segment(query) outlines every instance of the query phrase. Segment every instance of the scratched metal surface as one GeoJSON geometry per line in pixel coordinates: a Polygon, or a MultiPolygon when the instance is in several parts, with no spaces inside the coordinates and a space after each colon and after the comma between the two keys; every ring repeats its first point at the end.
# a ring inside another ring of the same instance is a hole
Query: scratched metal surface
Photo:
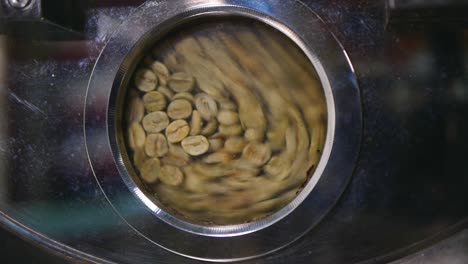
{"type": "MultiPolygon", "coordinates": [[[[404,32],[384,30],[385,18],[383,2],[366,0],[342,1],[303,1],[321,16],[346,49],[354,66],[361,90],[364,123],[363,140],[358,161],[352,181],[337,206],[318,226],[296,243],[280,251],[248,263],[282,263],[293,260],[297,263],[375,263],[386,262],[427,246],[464,227],[468,214],[468,168],[464,162],[468,145],[468,124],[464,121],[468,113],[467,57],[468,33],[462,28],[422,30],[409,24],[404,32]]],[[[84,149],[82,115],[86,86],[94,63],[110,32],[131,13],[134,7],[121,2],[119,7],[100,6],[89,11],[86,41],[52,42],[1,38],[1,56],[6,58],[0,66],[0,130],[0,211],[16,222],[74,249],[66,254],[103,262],[100,258],[121,263],[187,263],[196,262],[167,252],[142,238],[127,226],[110,208],[98,188],[90,170],[84,149]]],[[[33,238],[26,229],[17,229],[10,220],[7,225],[22,234],[33,238]]]]}

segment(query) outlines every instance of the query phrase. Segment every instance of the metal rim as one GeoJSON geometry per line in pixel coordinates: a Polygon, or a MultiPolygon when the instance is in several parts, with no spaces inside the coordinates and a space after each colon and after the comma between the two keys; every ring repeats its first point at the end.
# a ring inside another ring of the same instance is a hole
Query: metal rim
{"type": "Polygon", "coordinates": [[[352,68],[342,47],[313,12],[296,0],[282,1],[256,1],[232,0],[215,3],[211,1],[197,1],[191,2],[177,0],[173,1],[150,2],[142,6],[131,19],[122,25],[109,41],[96,64],[89,84],[86,102],[85,120],[85,132],[87,149],[93,171],[105,195],[118,214],[133,228],[148,239],[169,250],[193,258],[216,261],[238,260],[259,256],[283,247],[296,240],[316,224],[332,207],[343,191],[351,175],[358,152],[361,133],[361,113],[358,87],[352,68]],[[117,143],[113,136],[116,90],[121,86],[130,65],[125,64],[137,57],[135,46],[145,42],[145,38],[167,30],[184,20],[200,16],[227,14],[251,17],[261,21],[279,30],[293,40],[304,52],[313,64],[321,79],[324,88],[328,111],[327,137],[323,154],[314,175],[303,190],[293,202],[270,217],[250,224],[218,227],[206,227],[188,224],[164,212],[148,199],[129,177],[121,158],[115,151],[117,143]],[[94,105],[104,102],[107,106],[101,111],[91,115],[88,110],[94,105]]]}
{"type": "MultiPolygon", "coordinates": [[[[135,182],[135,178],[129,175],[137,175],[132,170],[132,165],[126,156],[126,148],[122,148],[124,141],[123,137],[119,137],[116,135],[122,135],[120,128],[122,115],[120,106],[125,98],[127,84],[130,74],[134,72],[134,67],[135,61],[133,56],[128,56],[122,64],[114,82],[114,86],[112,90],[109,102],[108,129],[110,142],[114,158],[117,162],[118,169],[125,183],[132,193],[148,206],[155,216],[167,223],[177,228],[194,234],[217,237],[239,236],[258,231],[271,225],[279,221],[293,211],[309,194],[317,183],[321,176],[329,157],[333,142],[335,119],[333,96],[326,76],[322,75],[320,79],[324,80],[326,102],[328,106],[327,140],[324,144],[322,154],[319,162],[310,179],[304,188],[297,197],[282,209],[267,217],[257,221],[235,225],[207,226],[193,224],[178,218],[167,212],[156,202],[147,197],[144,192],[139,188],[135,182]]],[[[275,21],[251,10],[243,10],[237,7],[229,11],[232,7],[223,7],[223,10],[211,10],[211,9],[187,11],[180,17],[175,17],[170,20],[168,28],[158,27],[141,38],[139,42],[135,45],[133,50],[139,50],[138,46],[146,44],[147,40],[151,43],[160,35],[164,35],[165,32],[171,31],[171,26],[180,25],[184,25],[192,22],[196,23],[198,18],[202,18],[213,17],[223,19],[234,15],[253,19],[260,20],[266,24],[280,30],[285,35],[301,46],[304,46],[294,33],[287,28],[275,21]]]]}

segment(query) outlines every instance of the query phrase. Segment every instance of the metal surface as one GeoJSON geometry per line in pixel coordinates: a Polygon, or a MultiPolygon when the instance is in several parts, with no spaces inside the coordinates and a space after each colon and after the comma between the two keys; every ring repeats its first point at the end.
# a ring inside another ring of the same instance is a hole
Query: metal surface
{"type": "Polygon", "coordinates": [[[26,7],[27,7],[27,5],[32,1],[30,0],[8,0],[8,1],[11,6],[15,8],[22,9],[26,7]]]}
{"type": "Polygon", "coordinates": [[[39,17],[41,12],[40,8],[41,6],[41,2],[37,0],[2,0],[0,3],[0,20],[8,20],[12,19],[16,20],[25,19],[34,19],[39,17]]]}
{"type": "Polygon", "coordinates": [[[169,250],[194,258],[212,260],[237,260],[260,256],[283,247],[298,239],[321,219],[337,201],[351,176],[360,141],[361,125],[361,114],[359,93],[353,71],[342,48],[314,13],[295,0],[278,2],[259,1],[255,2],[234,0],[217,3],[210,1],[175,1],[145,4],[118,28],[103,50],[94,69],[88,90],[85,115],[85,132],[88,154],[96,177],[107,198],[116,210],[132,228],[153,242],[169,250]],[[123,120],[115,116],[121,108],[117,102],[126,92],[125,88],[138,60],[157,39],[177,25],[197,24],[197,17],[215,16],[221,18],[230,15],[248,17],[259,20],[279,30],[296,42],[305,52],[315,67],[322,81],[328,106],[328,133],[321,160],[304,190],[287,206],[267,218],[251,223],[229,226],[200,226],[180,220],[165,212],[152,202],[132,180],[122,160],[115,133],[120,124],[116,124],[116,120],[123,120]],[[107,102],[100,112],[92,111],[99,102],[107,102]],[[130,217],[135,210],[139,214],[138,218],[130,217]],[[105,182],[109,178],[117,179],[111,184],[105,182]],[[310,17],[307,21],[297,18],[305,16],[310,17]],[[270,242],[258,244],[257,240],[270,242]],[[288,231],[277,236],[283,229],[288,231]],[[192,241],[188,245],[182,241],[192,241]],[[315,40],[320,36],[320,41],[315,40]]]}
{"type": "Polygon", "coordinates": [[[398,261],[392,262],[392,264],[438,264],[442,263],[459,264],[464,264],[468,262],[468,230],[465,230],[454,235],[449,238],[442,241],[424,250],[403,258],[398,261]]]}
{"type": "Polygon", "coordinates": [[[26,39],[47,40],[73,40],[86,38],[83,32],[86,25],[85,13],[90,4],[90,0],[69,0],[65,1],[43,0],[0,0],[0,33],[2,33],[26,39]]]}
{"type": "Polygon", "coordinates": [[[436,28],[450,26],[452,27],[457,26],[459,27],[468,25],[468,19],[466,15],[468,11],[468,1],[464,0],[434,0],[430,1],[424,0],[387,0],[387,17],[389,28],[398,28],[399,30],[412,26],[436,28]]]}
{"type": "MultiPolygon", "coordinates": [[[[339,39],[353,64],[359,82],[363,112],[363,138],[356,168],[348,188],[331,212],[316,226],[296,242],[271,254],[243,263],[384,263],[428,246],[467,226],[468,212],[468,171],[465,155],[468,150],[468,126],[465,120],[468,115],[467,67],[468,63],[466,29],[458,27],[447,27],[443,30],[429,29],[422,31],[409,22],[405,31],[385,31],[385,1],[353,1],[303,0],[305,4],[321,17],[330,31],[339,39]]],[[[25,40],[12,36],[0,38],[0,169],[0,208],[2,225],[35,242],[72,257],[93,262],[142,263],[199,263],[169,252],[143,238],[115,214],[96,183],[86,157],[83,134],[83,117],[85,92],[96,58],[116,27],[136,10],[131,2],[119,1],[118,7],[101,4],[88,11],[85,30],[86,40],[61,42],[25,40]]],[[[97,113],[106,105],[104,101],[94,107],[97,113]]],[[[121,179],[112,177],[104,180],[110,184],[121,179]]],[[[263,240],[255,242],[251,247],[268,242],[263,240]]]]}
{"type": "Polygon", "coordinates": [[[425,8],[436,7],[457,6],[466,6],[468,3],[466,0],[387,0],[390,7],[393,8],[401,8],[408,9],[425,8]]]}

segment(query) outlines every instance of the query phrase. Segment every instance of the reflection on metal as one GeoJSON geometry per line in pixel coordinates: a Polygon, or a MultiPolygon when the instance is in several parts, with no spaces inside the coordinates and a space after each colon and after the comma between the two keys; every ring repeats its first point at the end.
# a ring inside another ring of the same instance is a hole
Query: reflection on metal
{"type": "Polygon", "coordinates": [[[387,0],[387,17],[389,29],[408,30],[408,24],[422,28],[433,27],[448,27],[459,26],[466,27],[468,24],[468,18],[466,15],[468,11],[468,0],[434,0],[430,1],[424,0],[387,0]]]}
{"type": "MultiPolygon", "coordinates": [[[[8,129],[7,125],[8,120],[7,111],[8,102],[7,79],[8,70],[7,51],[7,37],[3,35],[0,35],[0,139],[8,138],[8,129]]],[[[5,176],[8,175],[8,165],[5,159],[0,159],[0,176],[0,185],[0,204],[4,204],[8,198],[8,182],[5,176]]],[[[4,156],[8,154],[9,149],[8,145],[4,142],[0,142],[0,156],[4,156]]]]}
{"type": "Polygon", "coordinates": [[[83,32],[86,25],[86,14],[91,6],[91,0],[85,0],[50,1],[44,0],[0,0],[0,33],[5,33],[9,35],[28,39],[53,40],[72,40],[84,38],[83,32]]]}
{"type": "MultiPolygon", "coordinates": [[[[404,31],[384,31],[384,2],[374,0],[352,1],[328,1],[302,0],[303,9],[313,9],[325,22],[325,27],[336,35],[347,51],[358,78],[363,112],[363,138],[354,174],[346,190],[330,213],[300,239],[281,249],[256,259],[243,261],[242,264],[325,263],[386,263],[425,248],[468,226],[468,188],[466,158],[468,151],[467,95],[468,41],[465,30],[458,27],[445,27],[441,32],[429,27],[424,31],[417,30],[417,23],[407,22],[404,31]]],[[[8,51],[2,46],[2,54],[6,54],[8,62],[1,89],[0,120],[0,166],[7,173],[0,173],[1,190],[7,192],[0,204],[0,226],[35,244],[43,246],[66,258],[88,263],[200,263],[164,249],[137,233],[122,219],[143,220],[149,212],[133,205],[141,201],[129,192],[115,204],[128,205],[123,218],[116,215],[97,184],[86,156],[82,122],[87,84],[97,57],[120,23],[125,23],[136,10],[134,0],[94,1],[100,4],[86,14],[85,40],[56,42],[51,39],[33,40],[8,37],[8,51]],[[34,111],[18,102],[11,93],[35,106],[47,115],[34,111]],[[54,223],[63,223],[54,229],[54,223]]],[[[442,245],[440,250],[426,251],[424,261],[438,260],[437,253],[457,255],[459,263],[467,263],[465,245],[459,255],[442,245]]],[[[87,109],[97,123],[105,110],[107,94],[101,94],[93,108],[87,109]]],[[[100,179],[115,194],[127,189],[119,183],[120,177],[100,179]]],[[[317,19],[303,12],[289,15],[304,21],[317,19]]],[[[104,131],[102,137],[96,135],[94,145],[105,144],[109,134],[104,131]]],[[[269,243],[270,238],[251,241],[250,248],[269,243]]],[[[115,166],[113,159],[102,159],[102,167],[115,166]]],[[[323,39],[311,30],[304,30],[319,43],[323,39]]],[[[455,243],[466,245],[466,240],[456,239],[455,243]]],[[[283,230],[274,237],[289,235],[283,230]]],[[[9,263],[18,263],[17,259],[10,259],[9,263]]],[[[20,251],[23,256],[31,253],[20,251]]],[[[412,263],[420,263],[416,257],[412,263]]],[[[185,239],[184,243],[195,244],[185,239]]]]}
{"type": "Polygon", "coordinates": [[[32,0],[8,0],[10,5],[14,7],[15,8],[22,9],[26,7],[31,1],[32,0]]]}
{"type": "Polygon", "coordinates": [[[412,9],[419,8],[436,7],[459,6],[468,6],[468,1],[466,0],[387,0],[389,5],[389,7],[393,8],[412,9]]]}
{"type": "Polygon", "coordinates": [[[142,235],[162,247],[185,256],[200,259],[221,261],[246,259],[260,256],[279,249],[296,240],[318,223],[333,206],[343,191],[352,173],[359,146],[361,130],[361,116],[359,92],[352,68],[342,47],[319,19],[304,20],[300,17],[317,17],[314,13],[295,0],[277,2],[261,1],[270,8],[257,10],[258,2],[235,0],[225,1],[221,4],[205,1],[190,2],[178,0],[169,2],[162,2],[157,5],[150,3],[142,6],[127,22],[120,26],[103,51],[97,63],[90,81],[86,103],[85,130],[88,154],[96,177],[108,200],[129,225],[142,235]],[[229,15],[247,17],[259,20],[277,29],[293,40],[306,54],[316,69],[321,80],[327,102],[328,116],[328,131],[322,158],[309,182],[304,189],[292,203],[271,216],[252,223],[228,226],[205,226],[190,224],[158,209],[154,212],[145,204],[148,200],[139,192],[134,193],[135,200],[128,201],[145,214],[138,219],[125,218],[127,208],[126,203],[121,204],[120,196],[137,189],[118,147],[119,135],[114,132],[121,126],[119,112],[125,91],[119,88],[125,87],[138,59],[160,37],[177,25],[189,25],[196,22],[197,17],[209,16],[222,18],[229,15]],[[99,102],[108,102],[108,106],[98,112],[92,111],[99,102]],[[109,133],[109,139],[101,138],[105,132],[109,133]],[[114,179],[112,184],[106,183],[106,179],[114,179]],[[270,243],[256,243],[266,239],[270,243]],[[321,41],[316,41],[316,36],[320,36],[321,41]],[[190,245],[182,241],[191,241],[190,245]]]}

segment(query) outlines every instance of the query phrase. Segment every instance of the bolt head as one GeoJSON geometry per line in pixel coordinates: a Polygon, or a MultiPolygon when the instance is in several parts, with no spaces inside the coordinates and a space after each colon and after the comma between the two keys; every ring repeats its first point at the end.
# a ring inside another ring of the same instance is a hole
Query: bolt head
{"type": "Polygon", "coordinates": [[[8,0],[8,1],[11,6],[15,8],[22,9],[28,6],[31,1],[32,0],[8,0]]]}

